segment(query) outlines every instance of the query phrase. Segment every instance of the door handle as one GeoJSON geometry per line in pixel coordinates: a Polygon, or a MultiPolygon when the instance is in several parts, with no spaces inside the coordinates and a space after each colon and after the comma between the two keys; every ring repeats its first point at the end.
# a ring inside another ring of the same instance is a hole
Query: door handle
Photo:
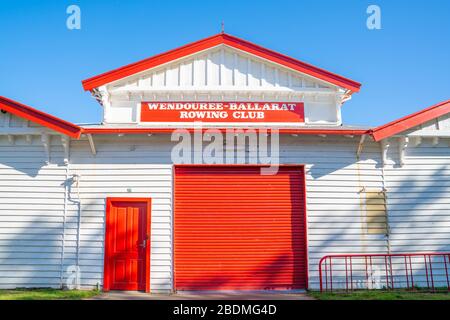
{"type": "Polygon", "coordinates": [[[142,249],[146,248],[147,244],[147,239],[148,241],[149,237],[147,234],[144,238],[142,243],[137,246],[141,247],[142,249]]]}
{"type": "Polygon", "coordinates": [[[144,239],[142,243],[138,245],[140,246],[138,247],[144,248],[142,249],[146,248],[147,243],[147,239],[144,239]]]}

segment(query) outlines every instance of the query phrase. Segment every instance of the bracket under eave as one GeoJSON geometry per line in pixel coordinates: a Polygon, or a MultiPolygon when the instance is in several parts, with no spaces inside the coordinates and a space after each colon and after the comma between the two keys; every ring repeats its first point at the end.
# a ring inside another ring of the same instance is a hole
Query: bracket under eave
{"type": "Polygon", "coordinates": [[[66,164],[66,166],[69,162],[70,156],[70,138],[67,136],[61,136],[61,141],[64,151],[64,164],[66,164]]]}
{"type": "Polygon", "coordinates": [[[92,138],[92,134],[87,134],[87,136],[91,150],[92,154],[94,155],[98,154],[97,153],[93,137],[92,138]]]}
{"type": "Polygon", "coordinates": [[[43,144],[46,157],[45,163],[48,164],[50,163],[50,138],[48,134],[42,134],[41,139],[41,141],[43,144]]]}

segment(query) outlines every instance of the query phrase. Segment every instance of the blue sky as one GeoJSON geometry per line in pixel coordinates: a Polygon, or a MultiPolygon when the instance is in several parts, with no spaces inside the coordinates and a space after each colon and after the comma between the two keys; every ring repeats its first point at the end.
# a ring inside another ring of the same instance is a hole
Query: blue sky
{"type": "Polygon", "coordinates": [[[15,99],[62,118],[76,123],[99,122],[101,118],[101,108],[81,86],[81,80],[89,77],[220,32],[221,21],[225,21],[226,32],[363,83],[362,89],[342,109],[345,124],[379,125],[450,98],[450,0],[407,0],[370,1],[358,0],[234,1],[196,1],[92,0],[86,1],[0,0],[0,95],[15,99]],[[368,30],[366,26],[366,9],[371,3],[381,7],[382,30],[368,30]],[[72,4],[79,5],[82,15],[81,30],[67,30],[66,25],[66,8],[72,4]]]}

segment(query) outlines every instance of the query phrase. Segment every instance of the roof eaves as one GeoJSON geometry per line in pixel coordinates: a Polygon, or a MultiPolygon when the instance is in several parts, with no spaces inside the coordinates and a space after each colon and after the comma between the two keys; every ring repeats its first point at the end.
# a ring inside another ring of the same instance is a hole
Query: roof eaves
{"type": "Polygon", "coordinates": [[[375,141],[379,141],[390,137],[396,134],[404,131],[424,123],[448,113],[450,113],[450,100],[447,100],[412,114],[393,121],[381,126],[377,127],[370,131],[375,141]]]}
{"type": "Polygon", "coordinates": [[[82,128],[74,124],[53,116],[5,97],[0,96],[0,109],[4,110],[19,117],[26,119],[30,121],[51,129],[58,132],[77,139],[81,136],[82,128]]]}
{"type": "MultiPolygon", "coordinates": [[[[290,134],[313,135],[361,135],[368,134],[369,130],[365,129],[350,129],[328,128],[276,128],[280,134],[290,134]]],[[[110,134],[138,134],[161,133],[171,133],[176,130],[182,128],[159,128],[155,127],[149,128],[138,127],[133,128],[125,127],[103,128],[92,128],[86,127],[82,129],[84,134],[101,134],[105,135],[110,134]]],[[[200,130],[205,131],[211,129],[220,130],[222,133],[231,128],[203,128],[200,130]]],[[[192,132],[200,129],[190,128],[183,128],[186,130],[192,132]]],[[[257,130],[274,130],[270,128],[254,128],[257,130]]],[[[240,129],[239,127],[234,129],[240,129]]]]}

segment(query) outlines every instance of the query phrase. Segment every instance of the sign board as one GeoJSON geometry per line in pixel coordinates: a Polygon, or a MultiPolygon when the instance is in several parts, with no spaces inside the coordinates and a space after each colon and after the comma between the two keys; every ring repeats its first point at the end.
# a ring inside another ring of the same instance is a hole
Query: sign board
{"type": "Polygon", "coordinates": [[[301,102],[186,102],[142,102],[141,109],[141,122],[240,122],[279,122],[298,123],[304,122],[304,104],[301,102]]]}

